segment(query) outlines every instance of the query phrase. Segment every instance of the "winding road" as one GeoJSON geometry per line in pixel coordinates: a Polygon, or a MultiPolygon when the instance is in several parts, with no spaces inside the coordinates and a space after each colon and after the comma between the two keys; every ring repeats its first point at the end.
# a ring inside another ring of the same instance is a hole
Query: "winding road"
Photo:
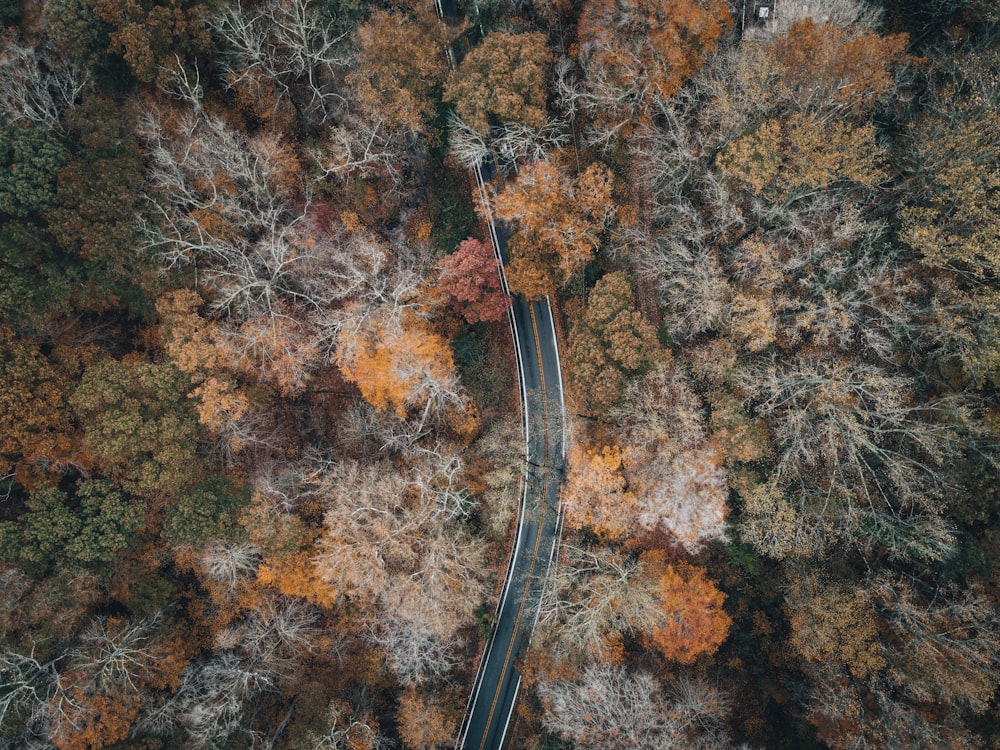
{"type": "MultiPolygon", "coordinates": [[[[514,665],[526,647],[538,618],[542,593],[557,547],[561,522],[558,506],[558,494],[565,470],[565,404],[557,340],[548,298],[530,303],[516,298],[509,315],[517,363],[525,453],[525,463],[516,539],[497,607],[493,629],[482,656],[456,746],[457,750],[501,750],[509,727],[521,680],[514,665]]],[[[501,266],[501,280],[504,291],[510,293],[503,271],[507,261],[505,228],[487,216],[492,243],[501,266]]],[[[479,189],[495,176],[495,163],[487,158],[473,170],[479,189]]],[[[447,18],[458,15],[454,0],[435,0],[438,14],[447,18]]],[[[450,48],[447,56],[453,68],[466,50],[450,48]]],[[[467,46],[476,39],[465,37],[467,46]]]]}
{"type": "MultiPolygon", "coordinates": [[[[515,663],[527,644],[537,620],[541,595],[559,538],[558,490],[564,474],[565,458],[565,407],[557,342],[549,301],[545,300],[530,303],[516,300],[509,314],[516,351],[522,407],[522,424],[526,446],[526,462],[516,540],[498,606],[494,629],[484,651],[456,748],[460,750],[498,750],[502,747],[520,685],[515,663]]],[[[502,264],[507,262],[503,229],[489,219],[494,247],[502,264]]],[[[478,167],[475,172],[480,188],[489,177],[478,167]]]]}

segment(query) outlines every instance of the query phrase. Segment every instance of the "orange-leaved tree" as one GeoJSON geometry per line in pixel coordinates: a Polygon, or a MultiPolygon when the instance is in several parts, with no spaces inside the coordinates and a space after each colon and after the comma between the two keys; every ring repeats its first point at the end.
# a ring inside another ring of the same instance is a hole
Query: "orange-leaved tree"
{"type": "Polygon", "coordinates": [[[405,418],[412,410],[421,410],[427,415],[440,409],[466,408],[453,358],[453,353],[446,338],[437,333],[428,321],[408,307],[397,311],[383,311],[367,316],[362,315],[356,326],[343,328],[338,336],[336,361],[344,376],[356,385],[365,399],[380,411],[390,410],[405,418]]]}
{"type": "Polygon", "coordinates": [[[701,655],[714,653],[726,638],[732,621],[723,608],[725,596],[705,574],[704,569],[684,563],[666,564],[662,552],[654,550],[643,554],[642,558],[648,574],[659,578],[655,593],[663,608],[664,622],[649,635],[652,643],[666,658],[685,664],[692,663],[701,655]]]}
{"type": "Polygon", "coordinates": [[[378,11],[358,29],[360,51],[358,69],[347,78],[354,87],[358,103],[373,118],[384,118],[393,126],[416,132],[424,132],[428,121],[435,116],[435,102],[431,91],[441,84],[448,70],[447,59],[444,53],[448,40],[447,28],[432,12],[425,13],[414,19],[398,13],[378,11]]]}
{"type": "Polygon", "coordinates": [[[546,80],[552,57],[543,34],[535,33],[514,34],[503,32],[492,32],[466,56],[460,67],[451,74],[445,86],[444,99],[454,104],[458,115],[471,127],[482,133],[488,133],[493,122],[515,122],[539,128],[546,123],[546,80]]]}
{"type": "Polygon", "coordinates": [[[910,59],[906,53],[908,38],[906,34],[896,34],[884,38],[867,29],[847,28],[832,22],[817,24],[810,19],[793,22],[786,34],[778,37],[771,43],[770,52],[782,70],[782,87],[786,87],[794,105],[803,110],[833,108],[850,114],[863,116],[895,89],[894,72],[910,59]]]}
{"type": "Polygon", "coordinates": [[[519,240],[511,246],[512,262],[527,261],[543,268],[556,270],[556,276],[563,281],[580,271],[592,258],[601,241],[602,234],[616,218],[619,210],[613,199],[613,174],[604,166],[595,162],[574,178],[552,162],[540,161],[521,169],[517,180],[493,198],[493,210],[500,220],[515,222],[519,240]]]}
{"type": "Polygon", "coordinates": [[[401,739],[406,747],[412,750],[433,750],[448,746],[453,742],[457,727],[457,722],[454,716],[450,716],[443,710],[441,697],[429,691],[419,691],[410,687],[400,696],[397,717],[401,739]]]}
{"type": "Polygon", "coordinates": [[[727,4],[721,0],[590,0],[584,6],[579,25],[579,56],[586,73],[585,87],[591,103],[610,111],[625,107],[647,108],[653,98],[667,99],[673,95],[701,66],[732,21],[727,4]]]}
{"type": "Polygon", "coordinates": [[[621,539],[627,536],[634,527],[635,519],[635,495],[628,485],[624,472],[624,464],[629,454],[629,449],[622,450],[619,446],[605,446],[601,449],[585,449],[577,443],[568,453],[568,473],[560,494],[568,525],[574,529],[589,528],[602,537],[613,539],[621,539]]]}

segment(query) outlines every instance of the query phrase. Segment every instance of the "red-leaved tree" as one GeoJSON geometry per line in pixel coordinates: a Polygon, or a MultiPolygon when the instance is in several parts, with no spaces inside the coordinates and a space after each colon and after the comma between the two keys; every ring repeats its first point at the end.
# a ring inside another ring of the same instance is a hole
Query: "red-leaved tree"
{"type": "Polygon", "coordinates": [[[451,297],[465,319],[471,323],[497,321],[503,317],[511,305],[511,297],[502,291],[498,261],[491,246],[471,237],[461,242],[457,250],[440,261],[439,287],[451,297]]]}

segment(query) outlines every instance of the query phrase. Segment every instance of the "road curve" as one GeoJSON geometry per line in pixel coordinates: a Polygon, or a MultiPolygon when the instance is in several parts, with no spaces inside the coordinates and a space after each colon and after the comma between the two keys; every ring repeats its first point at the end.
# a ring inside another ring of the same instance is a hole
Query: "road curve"
{"type": "MultiPolygon", "coordinates": [[[[552,561],[559,534],[558,491],[564,474],[565,458],[565,409],[557,341],[549,301],[545,299],[532,303],[516,300],[510,312],[511,327],[517,354],[526,454],[523,490],[515,544],[502,590],[494,628],[483,655],[456,747],[460,750],[498,750],[502,747],[520,685],[515,663],[526,647],[537,619],[542,590],[552,561]]],[[[490,218],[490,230],[498,256],[503,264],[507,261],[502,227],[497,227],[490,218]]],[[[476,168],[476,178],[482,188],[484,174],[476,168]]]]}

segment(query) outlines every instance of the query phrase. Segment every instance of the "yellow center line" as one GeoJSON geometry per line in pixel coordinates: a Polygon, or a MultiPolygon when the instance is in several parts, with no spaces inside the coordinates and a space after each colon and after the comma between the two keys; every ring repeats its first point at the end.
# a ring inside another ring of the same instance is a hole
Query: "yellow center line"
{"type": "Polygon", "coordinates": [[[547,492],[548,424],[547,401],[540,343],[533,303],[528,303],[538,362],[539,375],[542,397],[543,419],[543,435],[544,455],[542,463],[542,491],[541,514],[532,557],[519,608],[498,683],[497,688],[485,726],[483,738],[479,750],[484,750],[503,684],[503,676],[507,670],[512,654],[527,598],[540,544],[544,522],[547,502],[547,492]]]}

